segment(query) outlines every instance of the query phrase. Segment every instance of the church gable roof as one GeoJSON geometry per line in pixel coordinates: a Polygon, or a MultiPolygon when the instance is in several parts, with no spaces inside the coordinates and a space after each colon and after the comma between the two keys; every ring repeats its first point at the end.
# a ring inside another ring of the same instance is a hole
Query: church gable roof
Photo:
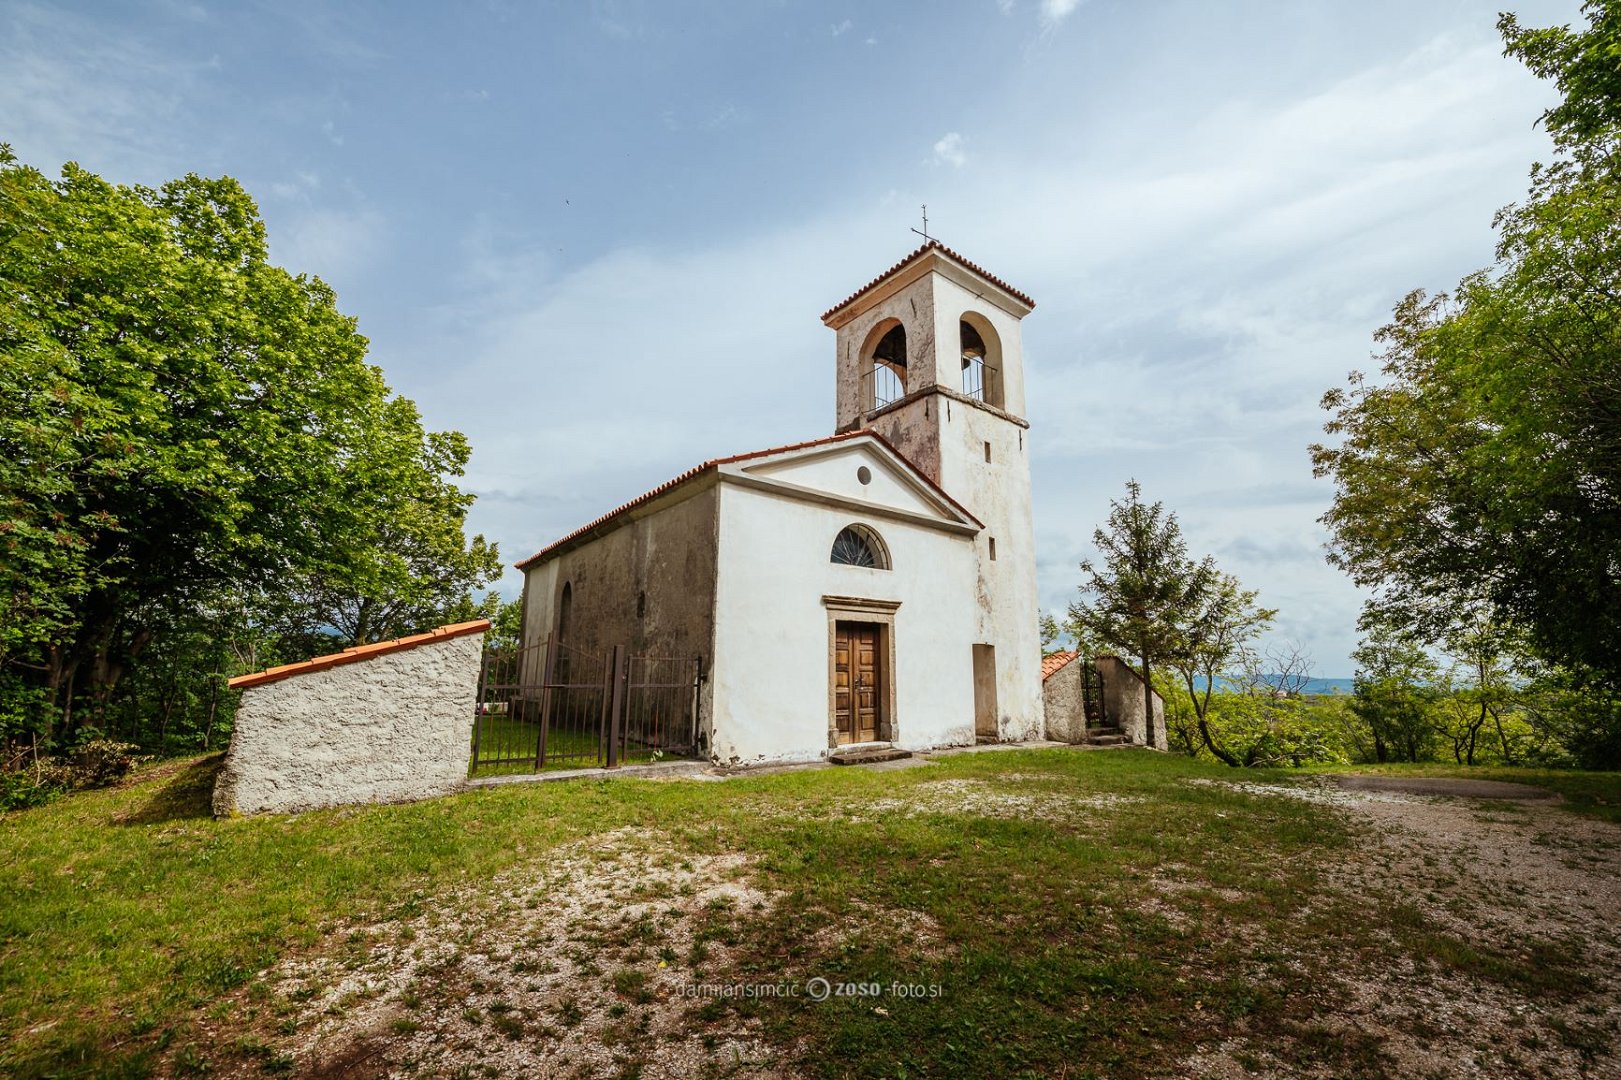
{"type": "Polygon", "coordinates": [[[1035,308],[1035,301],[1029,296],[936,240],[931,239],[824,313],[821,317],[824,323],[859,299],[900,273],[920,258],[931,253],[935,253],[997,287],[1030,309],[1035,308]]]}
{"type": "MultiPolygon", "coordinates": [[[[735,476],[748,474],[747,464],[777,458],[787,460],[841,444],[857,445],[862,439],[881,449],[892,461],[895,473],[905,477],[917,490],[928,492],[944,513],[978,530],[983,524],[946,492],[922,473],[891,444],[875,431],[861,429],[819,439],[709,460],[638,496],[568,534],[514,566],[521,570],[617,527],[635,511],[682,486],[722,472],[735,476]]],[[[774,483],[786,492],[794,485],[774,480],[769,470],[757,480],[774,483]]]]}

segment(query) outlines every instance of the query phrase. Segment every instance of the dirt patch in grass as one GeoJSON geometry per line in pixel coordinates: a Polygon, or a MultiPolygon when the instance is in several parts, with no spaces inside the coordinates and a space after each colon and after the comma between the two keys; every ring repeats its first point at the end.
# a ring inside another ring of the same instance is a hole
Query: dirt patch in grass
{"type": "Polygon", "coordinates": [[[1132,796],[1103,793],[1086,795],[1036,789],[1019,790],[1026,785],[1017,782],[1047,778],[1029,774],[1017,774],[1005,778],[1016,784],[1000,784],[972,778],[951,778],[920,783],[899,796],[874,800],[863,805],[858,816],[935,814],[977,816],[1023,820],[1034,819],[1071,823],[1084,820],[1083,812],[1110,809],[1140,801],[1132,796]]]}
{"type": "Polygon", "coordinates": [[[1550,790],[1530,785],[1510,782],[1439,777],[1404,777],[1342,774],[1332,777],[1338,786],[1347,791],[1380,791],[1406,794],[1498,799],[1519,801],[1528,800],[1559,799],[1560,795],[1550,790]]]}
{"type": "Polygon", "coordinates": [[[708,974],[728,968],[739,922],[764,913],[776,899],[751,884],[743,855],[677,855],[656,833],[623,830],[550,853],[546,861],[493,883],[423,900],[414,918],[341,931],[320,954],[289,960],[261,974],[243,994],[230,1022],[200,1032],[215,1050],[236,1040],[236,1060],[218,1065],[214,1074],[250,1076],[276,1071],[304,1075],[766,1077],[787,1075],[747,1019],[714,1024],[704,1010],[708,974]],[[256,1038],[242,1039],[242,1014],[250,1015],[256,1038]]]}
{"type": "Polygon", "coordinates": [[[1251,794],[1322,802],[1343,809],[1365,836],[1348,858],[1324,862],[1322,895],[1311,904],[1320,924],[1275,929],[1307,945],[1299,957],[1322,984],[1311,1005],[1317,1017],[1303,1029],[1231,1036],[1179,1062],[1181,1073],[1211,1077],[1389,1075],[1435,1078],[1514,1077],[1589,1077],[1621,1075],[1621,827],[1574,815],[1547,801],[1511,802],[1344,788],[1327,779],[1292,784],[1208,781],[1251,794]],[[1301,1050],[1315,1037],[1360,1050],[1329,1068],[1315,1069],[1301,1050]]]}

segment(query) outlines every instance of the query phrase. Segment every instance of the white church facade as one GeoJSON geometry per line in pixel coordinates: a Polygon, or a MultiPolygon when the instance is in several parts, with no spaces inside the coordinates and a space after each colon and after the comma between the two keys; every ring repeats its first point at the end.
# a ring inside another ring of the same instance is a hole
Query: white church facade
{"type": "Polygon", "coordinates": [[[598,651],[616,643],[653,655],[702,657],[704,676],[698,690],[698,750],[717,762],[736,765],[814,760],[845,747],[888,746],[917,750],[984,740],[1015,741],[1043,736],[1043,699],[1020,322],[1034,307],[1032,299],[932,240],[822,316],[836,335],[836,424],[829,437],[706,462],[557,541],[524,562],[524,640],[598,651]]]}

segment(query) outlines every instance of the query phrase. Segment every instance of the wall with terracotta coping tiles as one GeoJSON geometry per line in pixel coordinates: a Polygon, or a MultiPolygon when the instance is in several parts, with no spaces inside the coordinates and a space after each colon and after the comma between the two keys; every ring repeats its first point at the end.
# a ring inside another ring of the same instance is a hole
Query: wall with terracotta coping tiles
{"type": "Polygon", "coordinates": [[[429,633],[361,647],[231,680],[232,686],[243,689],[230,748],[215,788],[213,804],[216,815],[295,812],[347,804],[406,801],[449,793],[464,787],[468,769],[471,731],[484,632],[488,621],[444,627],[429,633]]]}

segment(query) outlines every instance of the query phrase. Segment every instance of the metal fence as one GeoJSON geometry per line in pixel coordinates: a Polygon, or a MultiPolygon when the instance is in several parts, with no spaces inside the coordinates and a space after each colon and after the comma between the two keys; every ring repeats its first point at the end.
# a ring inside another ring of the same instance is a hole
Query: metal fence
{"type": "Polygon", "coordinates": [[[476,701],[471,754],[473,772],[519,772],[552,768],[607,766],[696,753],[699,692],[703,674],[702,659],[631,655],[622,645],[595,653],[550,640],[522,648],[485,651],[476,701]]]}

